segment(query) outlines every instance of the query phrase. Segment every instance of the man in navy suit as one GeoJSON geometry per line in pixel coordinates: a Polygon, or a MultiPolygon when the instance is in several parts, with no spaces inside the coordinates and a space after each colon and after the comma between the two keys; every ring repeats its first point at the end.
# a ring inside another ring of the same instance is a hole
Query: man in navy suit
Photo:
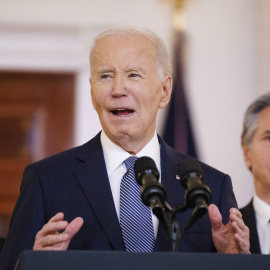
{"type": "Polygon", "coordinates": [[[243,219],[250,230],[250,249],[251,253],[255,253],[270,254],[270,162],[269,164],[270,156],[270,93],[268,93],[256,99],[248,108],[245,115],[242,134],[241,138],[242,142],[242,147],[246,165],[251,172],[253,176],[255,191],[255,195],[249,204],[240,210],[243,216],[243,219]]]}
{"type": "MultiPolygon", "coordinates": [[[[11,269],[22,251],[26,249],[43,250],[64,250],[68,249],[85,250],[126,250],[119,221],[120,182],[126,171],[123,161],[134,154],[138,157],[149,156],[154,160],[161,175],[161,181],[167,191],[168,203],[174,207],[184,199],[185,191],[177,180],[178,164],[187,157],[177,152],[167,145],[156,133],[156,119],[158,110],[166,107],[170,100],[172,88],[171,66],[164,43],[152,31],[133,29],[112,29],[100,34],[95,40],[90,54],[91,74],[90,80],[92,103],[99,116],[103,130],[94,138],[83,145],[27,166],[23,176],[20,195],[13,214],[9,232],[2,253],[1,261],[2,269],[11,269]]],[[[186,232],[181,239],[179,251],[190,252],[249,253],[249,232],[242,219],[234,196],[230,177],[205,164],[201,163],[206,184],[211,188],[212,202],[208,209],[208,213],[186,232]]],[[[152,218],[155,241],[154,251],[171,251],[166,232],[152,213],[152,218]]],[[[185,223],[191,214],[191,209],[177,216],[181,226],[185,223]]]]}

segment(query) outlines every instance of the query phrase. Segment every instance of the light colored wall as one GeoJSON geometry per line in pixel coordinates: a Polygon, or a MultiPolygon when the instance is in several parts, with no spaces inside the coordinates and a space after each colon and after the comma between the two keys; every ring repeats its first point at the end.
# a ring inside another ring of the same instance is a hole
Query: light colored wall
{"type": "MultiPolygon", "coordinates": [[[[45,1],[16,0],[14,1],[0,1],[0,41],[0,65],[0,69],[21,70],[37,70],[72,71],[77,74],[75,129],[75,146],[84,143],[96,134],[100,129],[98,118],[91,105],[90,90],[88,78],[90,73],[88,65],[88,57],[91,44],[94,36],[103,30],[111,27],[125,25],[146,27],[157,33],[165,42],[170,52],[171,44],[171,6],[164,0],[139,0],[135,1],[117,0],[103,0],[75,1],[67,0],[45,1]]],[[[158,131],[162,130],[162,124],[164,120],[164,113],[160,113],[158,117],[158,131]]]]}
{"type": "Polygon", "coordinates": [[[248,105],[256,96],[256,68],[255,61],[256,57],[255,42],[256,38],[255,27],[256,15],[254,11],[254,1],[246,0],[220,0],[216,1],[208,0],[201,1],[195,0],[190,2],[186,9],[188,38],[187,55],[187,85],[189,98],[191,105],[196,138],[199,143],[199,152],[202,160],[228,174],[232,177],[234,189],[240,206],[246,204],[250,199],[254,191],[251,175],[245,166],[240,145],[240,138],[243,116],[248,105]]]}
{"type": "Polygon", "coordinates": [[[256,64],[258,70],[257,74],[258,78],[258,86],[257,88],[259,93],[264,93],[270,91],[270,75],[269,77],[270,69],[270,12],[270,1],[266,0],[258,0],[256,7],[256,14],[257,18],[256,22],[257,42],[257,53],[256,64]]]}
{"type": "MultiPolygon", "coordinates": [[[[186,31],[188,40],[186,50],[186,83],[196,137],[202,160],[232,176],[235,191],[240,207],[248,202],[253,193],[253,186],[251,176],[245,167],[240,147],[240,137],[243,115],[246,108],[253,99],[261,92],[259,88],[265,69],[260,69],[260,62],[263,57],[258,52],[258,46],[259,34],[258,29],[262,11],[263,0],[189,0],[185,9],[187,26],[186,31]]],[[[83,143],[96,134],[100,128],[98,118],[91,105],[88,77],[89,77],[88,56],[90,45],[94,35],[104,29],[117,25],[131,25],[148,27],[157,33],[165,42],[171,53],[172,30],[171,25],[171,7],[168,1],[162,0],[138,0],[134,1],[118,0],[104,0],[70,1],[66,0],[42,1],[12,0],[14,1],[0,1],[0,69],[19,70],[38,70],[73,71],[77,74],[76,95],[76,104],[75,145],[83,143]]],[[[158,124],[158,131],[162,130],[165,113],[160,113],[158,124]]],[[[264,90],[267,82],[264,78],[264,90]]]]}

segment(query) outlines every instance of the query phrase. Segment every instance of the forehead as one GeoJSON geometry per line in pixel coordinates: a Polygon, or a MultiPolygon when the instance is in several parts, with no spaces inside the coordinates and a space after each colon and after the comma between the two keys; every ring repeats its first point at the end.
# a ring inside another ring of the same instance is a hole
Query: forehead
{"type": "Polygon", "coordinates": [[[123,64],[123,63],[127,64],[130,62],[147,62],[152,61],[156,59],[156,52],[155,48],[154,43],[145,37],[141,36],[124,37],[122,36],[109,36],[103,38],[99,40],[94,51],[93,63],[92,64],[96,65],[105,64],[112,61],[116,64],[119,63],[123,64]]]}

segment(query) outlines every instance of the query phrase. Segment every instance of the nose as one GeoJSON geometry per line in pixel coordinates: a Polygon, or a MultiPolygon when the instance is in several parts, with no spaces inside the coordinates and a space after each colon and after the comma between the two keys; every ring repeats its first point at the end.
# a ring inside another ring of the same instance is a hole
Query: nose
{"type": "Polygon", "coordinates": [[[112,90],[112,95],[115,97],[121,97],[126,95],[126,86],[125,81],[123,77],[119,75],[115,76],[115,77],[113,81],[112,90]]]}

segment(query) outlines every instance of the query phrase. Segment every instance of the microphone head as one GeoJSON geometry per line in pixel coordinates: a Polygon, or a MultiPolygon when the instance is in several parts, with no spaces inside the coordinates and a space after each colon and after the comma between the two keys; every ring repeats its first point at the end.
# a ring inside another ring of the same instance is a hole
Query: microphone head
{"type": "Polygon", "coordinates": [[[153,159],[149,157],[145,156],[136,160],[134,166],[135,178],[139,185],[142,185],[142,177],[147,174],[151,174],[154,175],[158,182],[159,177],[159,173],[157,169],[156,165],[153,159]]]}
{"type": "Polygon", "coordinates": [[[199,163],[196,159],[190,158],[186,159],[184,159],[179,165],[179,173],[180,181],[183,187],[186,188],[187,188],[187,181],[190,176],[190,174],[196,174],[196,176],[200,178],[203,182],[203,172],[201,167],[199,163]]]}

